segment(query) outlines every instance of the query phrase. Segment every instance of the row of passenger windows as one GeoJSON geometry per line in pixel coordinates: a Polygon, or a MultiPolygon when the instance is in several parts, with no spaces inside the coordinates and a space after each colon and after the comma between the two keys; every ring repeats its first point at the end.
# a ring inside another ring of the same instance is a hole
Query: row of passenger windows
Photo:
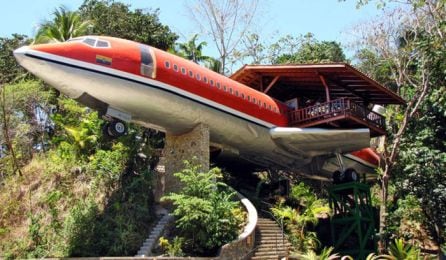
{"type": "MultiPolygon", "coordinates": [[[[190,70],[187,71],[184,67],[179,68],[177,64],[173,64],[173,70],[176,72],[180,72],[180,70],[183,75],[189,75],[189,77],[194,78],[199,81],[202,81],[207,84],[210,84],[210,86],[214,86],[224,91],[229,93],[246,100],[257,105],[262,106],[266,109],[270,110],[274,112],[279,113],[278,109],[275,107],[270,106],[272,105],[267,105],[266,102],[263,102],[263,105],[261,100],[255,98],[233,89],[232,87],[228,87],[225,85],[219,84],[221,83],[213,80],[214,79],[209,79],[205,76],[201,77],[201,75],[190,70]]],[[[165,61],[165,68],[170,69],[171,65],[169,61],[165,61]]]]}

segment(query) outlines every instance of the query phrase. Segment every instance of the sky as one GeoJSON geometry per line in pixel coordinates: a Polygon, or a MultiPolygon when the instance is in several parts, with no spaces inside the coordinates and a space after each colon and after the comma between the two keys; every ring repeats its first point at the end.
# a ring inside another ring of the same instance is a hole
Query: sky
{"type": "MultiPolygon", "coordinates": [[[[261,0],[257,23],[264,37],[290,34],[295,36],[312,32],[318,40],[338,41],[345,46],[348,31],[356,24],[374,17],[381,12],[372,4],[356,10],[356,0],[339,1],[335,0],[261,0]]],[[[64,5],[70,10],[75,10],[82,4],[83,0],[2,0],[0,12],[0,37],[8,37],[15,32],[33,37],[40,23],[51,18],[51,14],[55,8],[64,5]]],[[[187,0],[119,0],[131,5],[132,8],[149,8],[154,9],[159,8],[159,16],[162,23],[167,25],[180,36],[180,41],[185,41],[192,35],[199,32],[185,7],[187,0]]],[[[211,47],[210,39],[202,38],[208,42],[211,47]]],[[[209,46],[211,52],[215,52],[209,46]]]]}

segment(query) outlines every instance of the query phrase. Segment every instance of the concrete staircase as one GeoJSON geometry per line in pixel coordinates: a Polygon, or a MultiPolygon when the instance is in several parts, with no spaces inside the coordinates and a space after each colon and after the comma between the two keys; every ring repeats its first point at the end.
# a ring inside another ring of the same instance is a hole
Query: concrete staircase
{"type": "Polygon", "coordinates": [[[164,213],[158,222],[157,224],[152,230],[149,236],[145,241],[143,244],[135,257],[142,257],[151,256],[152,252],[151,252],[154,246],[157,245],[158,241],[164,230],[167,224],[171,221],[173,217],[166,213],[164,213]]]}
{"type": "Polygon", "coordinates": [[[256,238],[256,249],[251,259],[263,259],[261,260],[278,259],[288,256],[288,252],[291,246],[291,245],[287,238],[283,234],[281,229],[278,224],[274,221],[270,219],[266,218],[259,218],[257,223],[256,238]]]}

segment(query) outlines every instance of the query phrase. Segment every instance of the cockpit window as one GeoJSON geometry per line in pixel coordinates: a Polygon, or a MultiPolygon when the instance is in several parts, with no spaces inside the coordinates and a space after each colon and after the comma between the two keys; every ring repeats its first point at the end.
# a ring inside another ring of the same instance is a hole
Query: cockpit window
{"type": "Polygon", "coordinates": [[[68,40],[67,41],[67,42],[71,42],[80,41],[84,40],[84,37],[75,37],[77,38],[72,38],[68,40]]]}
{"type": "Polygon", "coordinates": [[[102,48],[106,48],[109,47],[109,42],[102,40],[98,40],[96,44],[96,47],[102,48]]]}
{"type": "Polygon", "coordinates": [[[92,47],[95,47],[96,41],[96,39],[92,38],[86,38],[83,40],[83,44],[84,43],[92,47]]]}
{"type": "Polygon", "coordinates": [[[81,42],[91,47],[98,48],[106,48],[110,47],[110,43],[108,41],[102,40],[96,38],[88,37],[84,37],[80,38],[76,38],[68,40],[70,41],[83,41],[81,42]]]}

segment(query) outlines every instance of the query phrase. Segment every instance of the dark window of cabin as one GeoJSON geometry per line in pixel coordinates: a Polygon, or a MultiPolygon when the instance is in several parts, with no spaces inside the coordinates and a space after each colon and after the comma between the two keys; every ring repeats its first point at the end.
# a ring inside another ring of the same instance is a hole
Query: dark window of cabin
{"type": "Polygon", "coordinates": [[[179,65],[175,64],[174,63],[173,68],[177,73],[178,71],[178,66],[179,65]]]}
{"type": "Polygon", "coordinates": [[[233,89],[231,88],[229,88],[229,93],[232,94],[233,93],[233,89]]]}
{"type": "Polygon", "coordinates": [[[194,76],[193,72],[190,70],[189,71],[189,76],[193,78],[194,76]]]}
{"type": "Polygon", "coordinates": [[[168,70],[170,67],[170,62],[169,61],[165,61],[165,66],[168,70]]]}
{"type": "Polygon", "coordinates": [[[225,84],[223,87],[224,91],[227,91],[227,86],[225,84]]]}
{"type": "Polygon", "coordinates": [[[211,78],[210,80],[210,85],[213,86],[214,86],[214,82],[211,78]]]}
{"type": "Polygon", "coordinates": [[[208,83],[207,77],[205,76],[204,75],[203,80],[205,83],[208,83]]]}
{"type": "Polygon", "coordinates": [[[248,94],[247,96],[247,100],[250,101],[251,101],[251,98],[248,94]]]}
{"type": "Polygon", "coordinates": [[[256,98],[253,97],[253,103],[256,103],[256,98]]]}
{"type": "Polygon", "coordinates": [[[199,73],[196,73],[196,78],[197,80],[201,80],[201,77],[199,73]]]}
{"type": "Polygon", "coordinates": [[[235,94],[238,98],[239,94],[238,89],[237,91],[236,89],[235,94]]]}
{"type": "Polygon", "coordinates": [[[245,99],[245,97],[244,93],[241,93],[241,98],[244,99],[245,99]]]}
{"type": "Polygon", "coordinates": [[[220,82],[217,82],[216,85],[219,90],[221,87],[220,82]]]}
{"type": "Polygon", "coordinates": [[[186,69],[183,67],[181,67],[181,73],[185,75],[186,75],[186,69]]]}

